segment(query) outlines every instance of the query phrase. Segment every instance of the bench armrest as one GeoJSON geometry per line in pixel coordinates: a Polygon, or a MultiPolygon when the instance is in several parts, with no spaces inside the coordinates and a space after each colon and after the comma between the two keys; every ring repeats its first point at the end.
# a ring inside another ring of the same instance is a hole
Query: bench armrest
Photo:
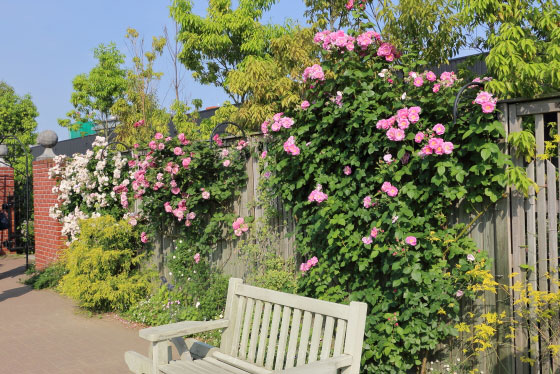
{"type": "Polygon", "coordinates": [[[142,329],[138,332],[140,337],[149,341],[154,342],[166,340],[177,337],[185,336],[207,331],[228,327],[229,323],[229,320],[223,319],[207,321],[186,321],[142,329]]]}
{"type": "Polygon", "coordinates": [[[275,373],[294,374],[338,374],[338,369],[350,366],[352,363],[352,355],[342,355],[336,357],[314,362],[310,364],[275,372],[275,373]]]}

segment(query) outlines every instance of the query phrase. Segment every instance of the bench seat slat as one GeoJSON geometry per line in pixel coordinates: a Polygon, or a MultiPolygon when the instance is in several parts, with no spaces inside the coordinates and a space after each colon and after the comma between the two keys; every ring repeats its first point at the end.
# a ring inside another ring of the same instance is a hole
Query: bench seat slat
{"type": "Polygon", "coordinates": [[[306,362],[306,358],[308,350],[308,345],[310,334],[312,314],[308,311],[305,311],[304,314],[299,347],[298,351],[297,362],[297,366],[303,366],[306,362]]]}
{"type": "Polygon", "coordinates": [[[257,365],[262,366],[264,365],[264,360],[266,349],[266,344],[268,337],[268,333],[269,329],[271,312],[272,308],[272,304],[267,302],[265,304],[263,317],[262,320],[262,325],[260,333],[256,363],[257,365]]]}
{"type": "Polygon", "coordinates": [[[301,321],[301,314],[302,314],[300,309],[295,309],[292,318],[292,325],[290,331],[290,337],[286,359],[286,364],[285,368],[290,368],[294,367],[297,345],[299,337],[299,329],[301,321]]]}
{"type": "Polygon", "coordinates": [[[337,327],[334,348],[333,353],[333,357],[340,356],[338,355],[342,354],[343,348],[343,344],[345,339],[346,329],[346,321],[341,319],[340,318],[337,322],[337,327]]]}
{"type": "Polygon", "coordinates": [[[285,306],[283,310],[282,323],[281,322],[280,337],[278,343],[277,356],[276,354],[275,370],[279,370],[283,369],[287,342],[288,338],[288,335],[290,324],[291,308],[285,306]]]}
{"type": "Polygon", "coordinates": [[[315,314],[314,319],[310,350],[309,351],[308,363],[311,363],[317,361],[318,352],[319,348],[320,341],[322,334],[323,316],[319,314],[315,314]]]}
{"type": "Polygon", "coordinates": [[[275,304],[274,307],[273,317],[271,327],[268,347],[267,350],[265,368],[269,369],[273,368],[275,353],[276,353],[276,344],[277,340],[280,321],[281,308],[279,304],[275,304]]]}
{"type": "Polygon", "coordinates": [[[323,335],[323,339],[322,348],[320,356],[320,360],[324,360],[330,357],[332,340],[334,327],[334,321],[335,321],[333,317],[328,316],[326,319],[324,332],[323,335]]]}
{"type": "Polygon", "coordinates": [[[348,319],[350,316],[350,310],[349,306],[306,297],[297,295],[288,294],[281,292],[241,284],[236,287],[236,294],[273,303],[274,304],[278,304],[296,309],[300,309],[309,311],[313,313],[318,313],[327,316],[338,318],[348,319]]]}
{"type": "Polygon", "coordinates": [[[245,360],[247,356],[248,338],[249,338],[250,328],[253,316],[254,303],[254,299],[248,297],[247,304],[246,308],[242,334],[240,346],[239,353],[238,357],[245,360]]]}
{"type": "Polygon", "coordinates": [[[255,309],[252,327],[251,328],[250,342],[249,346],[249,350],[247,358],[250,363],[255,363],[256,352],[257,348],[257,343],[259,335],[259,330],[263,308],[263,303],[261,300],[257,300],[255,304],[255,309]]]}

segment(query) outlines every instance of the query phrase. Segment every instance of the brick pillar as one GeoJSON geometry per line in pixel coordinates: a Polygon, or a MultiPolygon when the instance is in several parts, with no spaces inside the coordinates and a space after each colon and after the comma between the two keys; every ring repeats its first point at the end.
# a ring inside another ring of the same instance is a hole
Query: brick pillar
{"type": "MultiPolygon", "coordinates": [[[[14,196],[14,170],[0,157],[0,209],[5,204],[9,203],[9,199],[14,196]]],[[[14,244],[13,239],[10,239],[9,234],[15,232],[15,224],[13,208],[10,215],[8,210],[4,210],[4,211],[10,220],[11,230],[0,230],[0,254],[7,254],[11,253],[5,244],[10,241],[14,244]]]]}
{"type": "Polygon", "coordinates": [[[53,131],[47,130],[38,135],[38,143],[45,147],[45,151],[33,163],[34,226],[35,236],[35,265],[37,269],[43,269],[58,258],[61,252],[65,247],[66,238],[61,235],[62,224],[49,216],[49,211],[50,207],[57,203],[57,195],[52,192],[53,187],[56,185],[56,181],[49,179],[48,174],[49,170],[54,164],[53,158],[55,156],[52,150],[57,141],[57,136],[53,131]]]}

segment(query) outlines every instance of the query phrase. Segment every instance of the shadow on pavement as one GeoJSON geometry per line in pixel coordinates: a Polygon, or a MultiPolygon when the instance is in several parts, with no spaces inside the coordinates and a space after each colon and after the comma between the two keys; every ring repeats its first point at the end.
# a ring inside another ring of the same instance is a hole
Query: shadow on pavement
{"type": "Polygon", "coordinates": [[[0,273],[0,279],[2,279],[10,277],[14,277],[19,275],[23,275],[25,272],[25,265],[21,265],[21,266],[14,268],[2,273],[0,273]]]}
{"type": "Polygon", "coordinates": [[[22,286],[20,287],[15,288],[8,290],[3,291],[0,295],[0,302],[1,302],[7,299],[21,296],[33,290],[31,289],[33,288],[26,286],[22,286]]]}

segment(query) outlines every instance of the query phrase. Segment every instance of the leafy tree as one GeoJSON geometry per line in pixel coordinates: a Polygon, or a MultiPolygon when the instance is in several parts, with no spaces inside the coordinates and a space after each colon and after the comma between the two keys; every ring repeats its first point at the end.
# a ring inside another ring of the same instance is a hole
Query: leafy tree
{"type": "Polygon", "coordinates": [[[227,87],[234,94],[247,97],[235,115],[235,120],[244,125],[247,129],[258,130],[261,123],[267,118],[278,112],[293,108],[300,104],[303,91],[301,84],[302,74],[305,68],[317,62],[318,51],[312,42],[313,34],[312,29],[296,27],[283,35],[272,39],[270,43],[270,52],[263,57],[255,56],[248,56],[237,68],[229,73],[226,81],[227,87]]]}
{"type": "Polygon", "coordinates": [[[162,37],[153,37],[150,51],[144,51],[144,41],[135,29],[129,28],[126,35],[132,55],[133,67],[126,73],[126,87],[123,97],[119,98],[111,108],[111,113],[118,117],[119,125],[115,130],[117,140],[126,144],[143,143],[156,132],[166,133],[170,116],[165,109],[161,108],[157,100],[157,93],[156,84],[164,73],[153,70],[156,58],[162,54],[166,44],[166,39],[162,37]]]}
{"type": "Polygon", "coordinates": [[[123,97],[126,86],[126,71],[122,66],[125,57],[116,47],[113,42],[108,45],[100,44],[94,51],[94,56],[98,61],[97,65],[87,74],[81,74],[75,77],[72,83],[74,91],[71,95],[71,102],[74,109],[67,113],[68,119],[59,119],[58,122],[61,127],[74,128],[79,127],[78,122],[84,122],[93,121],[103,126],[106,137],[109,125],[110,109],[119,98],[123,97]]]}
{"type": "Polygon", "coordinates": [[[9,157],[10,164],[15,168],[17,180],[24,175],[25,169],[25,160],[24,151],[16,141],[8,139],[2,140],[4,136],[13,135],[17,137],[22,143],[26,147],[35,143],[36,136],[35,132],[37,125],[36,118],[39,114],[29,94],[18,96],[13,87],[0,80],[0,143],[9,145],[9,157]]]}
{"type": "Polygon", "coordinates": [[[378,16],[372,25],[383,25],[381,33],[387,38],[400,50],[406,50],[417,54],[422,59],[431,64],[437,65],[446,62],[450,58],[456,55],[466,44],[466,36],[463,30],[463,21],[459,14],[459,10],[454,0],[400,0],[396,2],[388,1],[379,2],[376,12],[371,13],[378,16]]]}
{"type": "Polygon", "coordinates": [[[274,4],[277,0],[240,0],[237,9],[232,9],[230,0],[210,0],[206,18],[197,15],[192,12],[192,2],[188,0],[175,0],[171,7],[171,16],[180,26],[178,39],[183,44],[183,48],[179,56],[180,60],[188,69],[193,71],[193,78],[203,84],[211,84],[223,88],[236,104],[242,103],[246,99],[245,95],[235,94],[228,89],[226,82],[228,74],[249,56],[264,57],[268,51],[270,39],[283,33],[285,28],[275,25],[264,25],[259,22],[264,12],[274,4]]]}
{"type": "Polygon", "coordinates": [[[532,97],[547,93],[560,91],[560,4],[555,0],[540,0],[536,1],[522,0],[511,2],[507,2],[496,0],[464,0],[462,14],[468,21],[471,30],[481,27],[485,29],[485,39],[478,39],[477,47],[489,51],[486,61],[489,71],[494,80],[488,83],[487,88],[499,94],[504,98],[520,96],[532,97]]]}

